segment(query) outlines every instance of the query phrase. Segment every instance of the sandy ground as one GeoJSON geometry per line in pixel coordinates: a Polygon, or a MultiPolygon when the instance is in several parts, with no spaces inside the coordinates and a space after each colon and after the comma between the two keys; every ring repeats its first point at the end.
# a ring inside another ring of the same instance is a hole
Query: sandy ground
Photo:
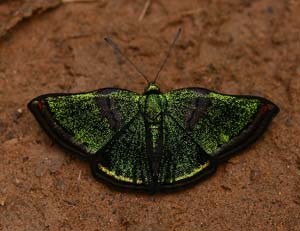
{"type": "Polygon", "coordinates": [[[116,1],[102,0],[85,3],[63,3],[59,1],[41,1],[1,0],[0,5],[0,230],[25,231],[47,230],[125,230],[132,231],[197,230],[300,230],[300,103],[300,0],[194,0],[176,1],[160,0],[116,1]],[[142,92],[146,82],[102,41],[105,36],[111,36],[131,59],[150,77],[154,76],[178,27],[183,27],[183,33],[175,48],[171,57],[158,82],[164,91],[191,86],[203,87],[221,92],[233,94],[251,94],[265,97],[278,104],[281,110],[266,133],[255,145],[220,166],[214,176],[190,189],[176,193],[150,196],[143,194],[117,192],[98,182],[92,177],[88,163],[68,154],[52,142],[40,127],[26,107],[27,102],[37,95],[53,92],[78,92],[107,87],[118,87],[142,92]]]}

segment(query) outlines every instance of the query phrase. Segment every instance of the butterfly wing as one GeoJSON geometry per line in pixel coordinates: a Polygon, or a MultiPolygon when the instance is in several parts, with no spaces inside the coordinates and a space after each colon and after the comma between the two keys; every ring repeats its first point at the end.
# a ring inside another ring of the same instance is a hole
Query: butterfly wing
{"type": "Polygon", "coordinates": [[[273,103],[261,97],[249,96],[240,96],[226,95],[213,92],[206,89],[196,88],[188,88],[172,91],[165,94],[168,104],[168,112],[172,118],[180,124],[190,136],[192,136],[204,151],[216,160],[227,159],[229,155],[237,152],[245,148],[251,144],[264,132],[274,116],[279,112],[279,108],[273,103]]]}
{"type": "Polygon", "coordinates": [[[178,188],[191,184],[213,173],[217,162],[228,158],[230,154],[235,153],[246,147],[252,143],[263,133],[273,117],[279,110],[277,106],[271,102],[263,98],[250,96],[235,96],[219,94],[206,89],[194,88],[174,90],[163,95],[167,105],[165,110],[164,125],[163,153],[160,165],[160,186],[162,190],[178,188]]]}
{"type": "Polygon", "coordinates": [[[150,161],[147,154],[146,141],[145,120],[140,112],[136,117],[125,126],[118,135],[117,135],[95,155],[95,157],[91,163],[94,176],[99,179],[119,189],[134,189],[146,191],[150,192],[153,182],[150,166],[150,161]]]}
{"type": "Polygon", "coordinates": [[[215,169],[212,164],[211,159],[194,139],[191,135],[186,132],[185,128],[174,119],[168,112],[164,117],[163,124],[163,137],[162,154],[160,162],[160,172],[158,182],[161,191],[166,191],[170,189],[180,188],[186,185],[199,180],[211,174],[215,169]]]}
{"type": "Polygon", "coordinates": [[[163,123],[160,131],[162,135],[161,148],[161,158],[159,162],[159,175],[154,177],[152,165],[147,148],[147,134],[144,115],[141,108],[144,104],[145,97],[126,90],[116,89],[102,89],[92,92],[76,94],[53,94],[39,96],[31,101],[28,106],[44,129],[60,144],[71,151],[86,157],[91,157],[91,164],[94,176],[103,181],[119,188],[144,190],[150,192],[180,188],[195,182],[212,173],[215,169],[217,161],[225,159],[230,155],[246,147],[252,143],[263,133],[273,117],[279,110],[277,106],[264,98],[249,96],[234,96],[218,94],[205,89],[191,88],[172,91],[161,96],[164,100],[162,113],[163,123]]]}
{"type": "Polygon", "coordinates": [[[60,144],[67,149],[80,155],[86,157],[92,156],[103,147],[131,121],[137,114],[139,110],[139,101],[141,96],[133,92],[119,89],[107,88],[86,93],[72,94],[51,94],[39,96],[31,101],[28,106],[46,132],[60,144]]]}

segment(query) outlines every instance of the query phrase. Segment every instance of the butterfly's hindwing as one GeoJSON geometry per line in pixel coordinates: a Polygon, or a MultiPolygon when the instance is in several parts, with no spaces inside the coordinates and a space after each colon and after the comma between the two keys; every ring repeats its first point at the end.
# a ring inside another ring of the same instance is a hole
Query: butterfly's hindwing
{"type": "Polygon", "coordinates": [[[89,156],[96,153],[100,149],[123,127],[137,114],[140,96],[136,93],[125,90],[117,89],[103,89],[87,93],[73,94],[49,94],[38,97],[30,102],[28,106],[40,123],[55,140],[66,148],[83,156],[89,156]]]}
{"type": "Polygon", "coordinates": [[[151,166],[146,147],[146,140],[145,121],[142,115],[138,114],[129,124],[113,137],[109,143],[98,152],[92,162],[92,167],[94,175],[99,179],[108,182],[112,185],[121,188],[132,188],[146,190],[153,184],[152,179],[151,166]]]}
{"type": "Polygon", "coordinates": [[[163,125],[163,138],[162,155],[160,165],[160,174],[159,181],[162,190],[171,188],[182,187],[205,176],[213,171],[215,167],[211,166],[210,157],[202,149],[193,139],[181,125],[176,122],[170,115],[165,115],[163,125]]]}

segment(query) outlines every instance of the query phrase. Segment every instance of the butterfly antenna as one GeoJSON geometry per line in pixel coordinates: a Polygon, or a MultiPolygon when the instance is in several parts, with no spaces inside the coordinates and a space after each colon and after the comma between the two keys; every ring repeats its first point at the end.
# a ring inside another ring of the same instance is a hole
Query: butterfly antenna
{"type": "Polygon", "coordinates": [[[148,83],[150,83],[148,79],[138,67],[123,53],[120,49],[117,44],[113,42],[111,38],[107,37],[103,39],[113,48],[114,52],[115,51],[121,55],[121,56],[125,58],[127,62],[131,64],[134,68],[147,82],[148,83]]]}
{"type": "Polygon", "coordinates": [[[167,54],[158,71],[155,77],[154,82],[154,83],[156,82],[158,78],[160,73],[165,65],[170,55],[172,50],[173,50],[175,44],[179,37],[182,30],[180,27],[177,32],[173,41],[170,46],[167,54]]]}

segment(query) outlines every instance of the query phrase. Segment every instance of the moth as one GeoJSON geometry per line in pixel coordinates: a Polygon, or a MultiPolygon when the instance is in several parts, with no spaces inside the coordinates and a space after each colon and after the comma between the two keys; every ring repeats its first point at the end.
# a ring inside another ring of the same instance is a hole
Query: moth
{"type": "MultiPolygon", "coordinates": [[[[231,155],[244,149],[256,141],[264,132],[274,116],[279,112],[279,108],[272,102],[264,98],[255,96],[233,95],[222,94],[203,88],[184,88],[162,93],[156,81],[181,31],[179,30],[154,81],[150,82],[135,65],[134,66],[148,82],[143,94],[119,88],[107,88],[95,90],[90,92],[66,94],[49,94],[38,96],[28,103],[28,107],[42,127],[57,143],[71,152],[86,158],[90,161],[92,172],[95,177],[103,182],[120,189],[138,190],[153,193],[161,191],[171,191],[192,185],[214,173],[218,164],[228,159],[231,155]]],[[[118,47],[109,39],[105,39],[113,48],[123,55],[118,47]]],[[[126,56],[125,58],[134,65],[126,56]]]]}

